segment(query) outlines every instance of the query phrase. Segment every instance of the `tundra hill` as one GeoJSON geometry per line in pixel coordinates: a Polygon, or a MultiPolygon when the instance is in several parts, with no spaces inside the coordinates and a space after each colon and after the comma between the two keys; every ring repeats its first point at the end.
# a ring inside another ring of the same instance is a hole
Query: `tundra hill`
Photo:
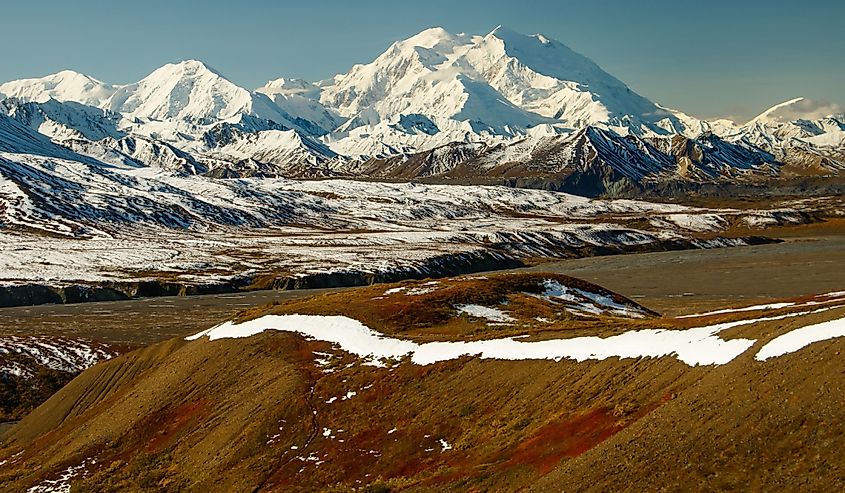
{"type": "Polygon", "coordinates": [[[532,487],[553,490],[746,488],[751,475],[759,488],[832,490],[843,487],[841,461],[843,405],[840,358],[844,336],[845,292],[675,318],[662,317],[613,292],[566,276],[540,273],[411,282],[369,287],[287,302],[241,313],[238,319],[185,339],[172,339],[90,367],[6,435],[0,453],[2,489],[20,491],[34,486],[63,485],[81,491],[511,491],[532,487]]]}
{"type": "Polygon", "coordinates": [[[110,358],[121,352],[126,352],[130,349],[125,345],[110,345],[78,337],[52,336],[1,336],[0,341],[0,422],[20,419],[84,370],[98,361],[110,358]]]}

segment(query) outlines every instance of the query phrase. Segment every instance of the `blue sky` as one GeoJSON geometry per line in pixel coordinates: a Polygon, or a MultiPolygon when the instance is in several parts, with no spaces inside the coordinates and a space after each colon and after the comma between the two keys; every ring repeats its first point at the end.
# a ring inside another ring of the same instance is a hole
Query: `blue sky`
{"type": "Polygon", "coordinates": [[[427,27],[441,26],[450,31],[484,34],[500,23],[527,34],[541,32],[579,51],[650,99],[701,117],[730,116],[749,117],[774,104],[799,96],[845,104],[845,1],[657,0],[453,1],[437,0],[397,1],[352,0],[334,1],[206,0],[202,2],[149,0],[141,2],[78,0],[4,0],[2,6],[0,81],[43,75],[70,68],[112,83],[134,82],[164,63],[190,58],[202,59],[241,86],[253,88],[282,75],[318,80],[349,69],[353,64],[371,61],[394,40],[405,38],[427,27]]]}

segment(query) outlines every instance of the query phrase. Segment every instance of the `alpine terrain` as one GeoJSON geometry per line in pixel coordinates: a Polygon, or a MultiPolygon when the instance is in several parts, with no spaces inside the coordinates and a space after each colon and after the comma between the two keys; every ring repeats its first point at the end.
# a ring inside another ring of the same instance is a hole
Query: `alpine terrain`
{"type": "Polygon", "coordinates": [[[845,109],[797,96],[746,122],[700,119],[650,100],[560,41],[499,26],[483,36],[432,28],[393,43],[382,53],[324,81],[293,79],[268,61],[264,86],[245,89],[199,59],[167,63],[135,83],[115,84],[70,70],[0,84],[0,492],[527,491],[845,491],[843,359],[845,339],[845,109]]]}

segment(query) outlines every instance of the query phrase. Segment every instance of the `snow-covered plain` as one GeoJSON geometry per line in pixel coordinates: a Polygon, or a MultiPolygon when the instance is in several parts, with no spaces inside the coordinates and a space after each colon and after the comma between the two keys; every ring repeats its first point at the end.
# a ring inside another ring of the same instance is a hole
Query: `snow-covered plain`
{"type": "MultiPolygon", "coordinates": [[[[166,278],[181,281],[211,281],[268,272],[286,272],[294,275],[333,272],[391,272],[400,269],[420,269],[439,258],[456,255],[529,256],[561,256],[583,247],[632,247],[685,239],[692,233],[684,226],[695,222],[680,217],[703,215],[730,218],[779,214],[771,211],[713,210],[629,200],[595,200],[557,192],[488,186],[466,186],[360,182],[347,180],[298,181],[275,178],[223,179],[181,175],[166,170],[125,166],[104,167],[101,163],[0,152],[0,284],[33,282],[62,283],[166,278]],[[661,223],[648,230],[625,226],[646,216],[661,223]]],[[[742,245],[742,240],[694,241],[689,246],[705,247],[742,245]]]]}
{"type": "Polygon", "coordinates": [[[87,340],[65,337],[11,336],[1,336],[0,341],[0,375],[7,374],[28,378],[33,376],[37,366],[43,366],[54,370],[72,373],[80,372],[99,361],[113,357],[116,353],[104,345],[87,340]]]}

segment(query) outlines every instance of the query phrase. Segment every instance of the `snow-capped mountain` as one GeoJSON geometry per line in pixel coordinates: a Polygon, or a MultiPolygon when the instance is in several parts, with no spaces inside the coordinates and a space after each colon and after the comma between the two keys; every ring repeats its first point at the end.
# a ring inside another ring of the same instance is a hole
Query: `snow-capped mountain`
{"type": "Polygon", "coordinates": [[[118,138],[123,135],[134,135],[165,142],[188,152],[206,152],[207,148],[221,144],[219,137],[223,134],[276,130],[294,130],[306,137],[326,133],[320,125],[302,116],[289,114],[266,95],[241,88],[204,63],[194,59],[162,66],[137,83],[120,86],[107,85],[85,76],[67,71],[40,79],[30,79],[4,84],[5,94],[18,101],[40,104],[39,110],[29,110],[52,115],[42,118],[50,125],[42,125],[41,131],[57,139],[78,137],[68,127],[77,130],[90,140],[99,140],[106,137],[118,138]],[[84,130],[96,125],[91,118],[81,118],[80,114],[92,115],[94,120],[104,120],[113,131],[95,136],[84,130]],[[66,125],[69,120],[86,120],[80,125],[66,125]]]}
{"type": "Polygon", "coordinates": [[[341,152],[373,155],[385,145],[392,151],[424,150],[451,141],[466,141],[474,138],[522,135],[530,127],[555,121],[520,108],[461,63],[462,56],[479,39],[464,35],[453,35],[440,28],[432,28],[392,45],[371,63],[354,67],[346,74],[336,76],[332,82],[322,87],[320,99],[323,104],[334,107],[349,120],[334,133],[330,144],[341,152]]]}
{"type": "Polygon", "coordinates": [[[776,105],[757,116],[739,129],[739,133],[754,142],[768,147],[775,148],[791,139],[799,139],[822,146],[838,146],[845,142],[845,108],[834,104],[819,103],[805,98],[797,98],[792,100],[776,105]]]}
{"type": "Polygon", "coordinates": [[[559,42],[538,34],[527,36],[501,26],[473,44],[456,64],[470,69],[511,102],[528,111],[554,119],[567,127],[580,128],[590,125],[604,125],[629,129],[637,133],[668,133],[669,127],[684,131],[684,124],[670,111],[662,108],[631,90],[623,83],[600,68],[597,64],[559,42]]]}
{"type": "Polygon", "coordinates": [[[293,125],[267,98],[239,87],[201,62],[193,60],[166,65],[156,70],[139,82],[121,87],[111,96],[106,104],[107,109],[133,118],[155,120],[180,120],[202,124],[236,119],[246,115],[293,125]]]}
{"type": "Polygon", "coordinates": [[[845,107],[837,104],[820,102],[806,98],[800,97],[775,105],[751,120],[751,123],[757,123],[774,124],[794,122],[799,120],[810,121],[823,119],[832,115],[841,117],[845,115],[845,107]]]}
{"type": "Polygon", "coordinates": [[[0,149],[6,152],[32,154],[118,166],[151,167],[181,174],[204,174],[220,178],[253,176],[332,177],[445,180],[562,189],[578,193],[607,194],[647,190],[660,183],[760,180],[778,176],[839,174],[845,167],[845,117],[841,107],[798,98],[775,106],[743,126],[727,120],[703,121],[645,99],[584,56],[541,34],[526,36],[501,26],[484,36],[453,34],[436,27],[394,43],[371,63],[356,65],[348,72],[318,83],[280,77],[251,92],[196,59],[164,65],[136,83],[115,86],[72,71],[0,84],[0,149]]]}
{"type": "Polygon", "coordinates": [[[297,124],[305,126],[314,134],[321,135],[329,133],[339,127],[345,120],[337,111],[323,105],[318,101],[319,95],[319,89],[316,85],[301,79],[290,79],[280,78],[268,82],[265,86],[258,88],[256,92],[267,96],[281,109],[288,115],[293,116],[297,124]]]}
{"type": "MultiPolygon", "coordinates": [[[[275,174],[288,167],[322,162],[337,155],[311,136],[327,132],[306,117],[290,115],[265,94],[241,88],[201,62],[191,60],[161,67],[137,83],[123,86],[108,86],[113,90],[108,99],[95,101],[98,107],[86,105],[88,91],[62,93],[63,102],[52,98],[52,93],[39,92],[44,80],[53,80],[57,77],[6,84],[16,88],[17,97],[0,101],[0,110],[17,122],[47,136],[55,142],[80,154],[112,164],[156,167],[182,173],[205,173],[215,170],[217,175],[275,174]],[[238,164],[251,170],[247,173],[235,170],[238,164]]],[[[310,100],[297,96],[306,105],[310,100]]],[[[327,112],[328,118],[336,118],[335,114],[327,112]]]]}
{"type": "Polygon", "coordinates": [[[696,120],[681,113],[665,109],[639,95],[591,61],[560,43],[541,35],[527,36],[499,26],[486,36],[454,35],[440,28],[428,29],[408,39],[397,42],[369,64],[356,66],[321,87],[320,101],[335,108],[349,120],[333,136],[332,146],[341,152],[356,153],[368,150],[361,140],[370,140],[372,150],[382,150],[380,144],[387,144],[390,150],[401,150],[404,146],[418,150],[424,150],[452,141],[469,141],[477,136],[510,137],[528,134],[531,128],[546,126],[545,134],[597,125],[642,134],[665,134],[693,130],[700,126],[696,120]],[[426,122],[424,127],[402,125],[408,119],[426,122]]]}
{"type": "Polygon", "coordinates": [[[92,77],[69,70],[65,70],[42,78],[34,78],[8,82],[0,85],[0,98],[18,98],[28,101],[45,102],[52,98],[61,101],[71,101],[92,106],[99,107],[105,103],[119,87],[104,83],[92,77]]]}
{"type": "Polygon", "coordinates": [[[726,129],[721,135],[727,140],[742,145],[751,145],[771,153],[795,172],[801,174],[821,174],[845,169],[845,108],[835,104],[823,103],[804,98],[797,98],[776,105],[757,116],[744,125],[726,129]]]}

